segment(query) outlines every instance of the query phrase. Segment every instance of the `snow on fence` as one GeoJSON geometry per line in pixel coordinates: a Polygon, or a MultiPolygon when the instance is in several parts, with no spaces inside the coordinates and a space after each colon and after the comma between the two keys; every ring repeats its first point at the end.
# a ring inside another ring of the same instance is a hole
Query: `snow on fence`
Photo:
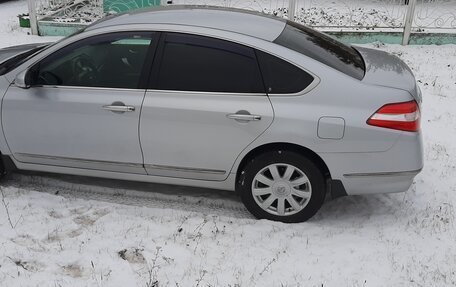
{"type": "Polygon", "coordinates": [[[103,11],[103,0],[35,0],[36,12],[38,20],[49,18],[56,22],[77,23],[89,24],[104,16],[103,11]]]}
{"type": "Polygon", "coordinates": [[[57,35],[66,35],[74,32],[103,17],[105,14],[103,10],[103,0],[28,0],[28,6],[30,17],[30,22],[32,34],[57,35]],[[53,33],[43,32],[44,31],[50,31],[53,30],[53,33]]]}
{"type": "MultiPolygon", "coordinates": [[[[177,0],[171,1],[161,0],[162,5],[188,4],[195,5],[206,5],[237,8],[260,11],[290,19],[326,31],[367,31],[371,30],[380,31],[399,31],[404,33],[404,44],[406,44],[411,31],[420,32],[434,32],[438,31],[455,32],[456,28],[456,0],[450,0],[177,0]]],[[[160,0],[28,0],[34,4],[31,9],[35,9],[37,21],[53,21],[57,23],[89,24],[102,17],[108,11],[117,12],[121,11],[117,7],[137,8],[160,4],[160,0]],[[115,3],[117,6],[107,7],[107,3],[115,3]]]]}
{"type": "Polygon", "coordinates": [[[344,0],[297,0],[298,6],[297,12],[295,16],[295,20],[311,25],[324,28],[363,28],[367,29],[390,28],[404,28],[408,10],[415,6],[414,13],[410,15],[413,21],[412,27],[415,29],[456,29],[456,1],[448,0],[419,0],[415,1],[393,0],[362,1],[344,0]]]}
{"type": "Polygon", "coordinates": [[[414,19],[414,27],[422,29],[433,29],[456,29],[456,0],[437,1],[439,0],[425,0],[417,3],[414,19]]]}
{"type": "Polygon", "coordinates": [[[174,0],[172,4],[212,5],[216,6],[240,8],[260,11],[289,18],[289,11],[294,11],[294,21],[300,22],[315,27],[327,29],[359,29],[404,28],[408,9],[415,2],[415,13],[413,13],[413,28],[420,29],[428,28],[431,29],[456,29],[456,1],[452,0],[289,0],[184,0],[174,0]]]}

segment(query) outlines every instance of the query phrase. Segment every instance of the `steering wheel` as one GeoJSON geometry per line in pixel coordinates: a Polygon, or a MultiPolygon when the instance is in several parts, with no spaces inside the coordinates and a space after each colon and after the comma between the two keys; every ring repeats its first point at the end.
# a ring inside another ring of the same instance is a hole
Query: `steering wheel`
{"type": "Polygon", "coordinates": [[[44,71],[40,73],[38,77],[38,82],[39,84],[48,85],[61,85],[62,83],[62,79],[52,72],[50,71],[44,71]]]}
{"type": "Polygon", "coordinates": [[[84,84],[93,83],[97,78],[97,69],[91,57],[85,54],[82,54],[74,58],[73,63],[73,73],[75,77],[80,84],[84,84]]]}

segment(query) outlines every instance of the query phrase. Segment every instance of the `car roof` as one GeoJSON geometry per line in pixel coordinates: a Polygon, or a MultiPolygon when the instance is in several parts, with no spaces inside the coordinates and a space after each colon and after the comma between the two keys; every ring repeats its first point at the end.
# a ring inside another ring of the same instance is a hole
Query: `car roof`
{"type": "Polygon", "coordinates": [[[269,41],[274,41],[282,32],[286,25],[286,21],[280,18],[257,12],[231,8],[204,6],[172,5],[149,8],[118,14],[114,16],[109,16],[88,27],[86,31],[111,26],[133,24],[163,24],[189,26],[208,28],[232,32],[258,38],[269,41]]]}

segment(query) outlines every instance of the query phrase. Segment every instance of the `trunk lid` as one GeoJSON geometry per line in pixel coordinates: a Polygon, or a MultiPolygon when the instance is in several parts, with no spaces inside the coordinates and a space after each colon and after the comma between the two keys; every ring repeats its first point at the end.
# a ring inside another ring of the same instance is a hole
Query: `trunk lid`
{"type": "Polygon", "coordinates": [[[386,52],[362,47],[353,47],[362,55],[366,68],[365,76],[361,81],[366,83],[381,86],[391,87],[408,91],[418,103],[421,103],[422,99],[421,93],[416,83],[416,81],[412,71],[402,60],[397,57],[386,52]]]}

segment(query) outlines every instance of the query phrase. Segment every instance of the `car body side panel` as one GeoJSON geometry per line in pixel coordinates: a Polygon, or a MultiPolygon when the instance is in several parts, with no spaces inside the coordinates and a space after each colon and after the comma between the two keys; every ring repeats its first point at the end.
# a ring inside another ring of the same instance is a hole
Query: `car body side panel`
{"type": "Polygon", "coordinates": [[[345,172],[360,173],[364,170],[374,173],[381,173],[386,171],[399,172],[420,170],[423,164],[420,135],[388,129],[369,126],[366,122],[379,108],[388,103],[403,102],[413,100],[412,94],[405,90],[375,85],[361,82],[348,77],[343,74],[320,65],[314,65],[311,59],[289,52],[279,51],[281,47],[267,47],[271,52],[283,55],[287,55],[287,59],[316,74],[321,78],[320,83],[312,90],[299,96],[290,96],[270,95],[275,113],[275,118],[271,127],[239,156],[231,172],[236,173],[240,162],[248,152],[260,146],[271,143],[287,142],[305,147],[315,152],[326,162],[331,174],[332,178],[342,180],[349,194],[356,194],[380,192],[392,192],[405,191],[410,185],[416,173],[400,176],[384,177],[380,178],[374,177],[370,186],[365,186],[365,179],[348,178],[344,177],[345,172]],[[345,122],[344,136],[340,139],[322,139],[317,137],[318,121],[321,116],[343,118],[345,122]],[[377,162],[369,159],[384,159],[377,162]],[[404,163],[395,165],[395,161],[404,163]],[[392,181],[390,185],[386,184],[388,180],[392,181]]]}
{"type": "MultiPolygon", "coordinates": [[[[0,112],[1,110],[2,111],[3,102],[3,98],[8,89],[10,85],[10,82],[4,76],[0,76],[0,112]]],[[[3,127],[3,121],[2,123],[0,119],[0,132],[1,130],[0,137],[0,152],[3,154],[10,154],[10,151],[4,136],[3,127]]],[[[0,117],[1,115],[1,111],[0,113],[0,117]]]]}
{"type": "MultiPolygon", "coordinates": [[[[297,142],[317,153],[324,152],[382,152],[391,148],[399,137],[400,132],[383,129],[376,129],[366,124],[367,119],[379,108],[385,104],[382,101],[370,103],[366,103],[365,107],[348,105],[326,98],[326,104],[321,91],[318,87],[316,89],[301,97],[292,98],[280,97],[270,97],[272,103],[276,114],[275,120],[272,126],[264,135],[266,141],[276,140],[280,136],[284,142],[297,142]],[[345,119],[345,128],[343,138],[337,139],[324,139],[318,137],[318,122],[321,117],[333,117],[345,119]]],[[[347,93],[352,92],[347,89],[347,93]]]]}
{"type": "Polygon", "coordinates": [[[19,162],[13,158],[13,161],[18,169],[23,170],[63,174],[67,174],[85,176],[105,178],[110,178],[118,180],[138,181],[165,184],[189,186],[234,191],[236,174],[228,174],[228,178],[223,181],[218,181],[200,180],[179,178],[156,176],[141,174],[95,170],[91,170],[79,168],[66,167],[47,165],[25,163],[19,162]]]}
{"type": "Polygon", "coordinates": [[[286,59],[305,69],[310,71],[320,77],[320,82],[315,88],[304,94],[291,96],[279,95],[270,95],[270,99],[273,105],[275,113],[275,120],[269,129],[240,155],[233,169],[237,171],[237,165],[248,152],[256,147],[269,143],[280,142],[288,142],[300,145],[312,150],[317,153],[328,152],[342,153],[371,152],[384,152],[391,148],[399,138],[401,132],[392,130],[375,128],[367,125],[366,122],[371,115],[386,103],[408,101],[412,99],[411,95],[406,91],[402,90],[365,84],[330,68],[317,63],[313,60],[294,52],[276,45],[263,45],[275,55],[286,55],[286,59]],[[318,121],[322,116],[343,118],[345,122],[345,131],[342,139],[319,139],[317,133],[318,127],[318,121]]]}
{"type": "Polygon", "coordinates": [[[389,150],[385,152],[373,153],[352,153],[348,154],[340,153],[321,153],[319,154],[325,162],[330,168],[331,176],[335,179],[340,179],[343,183],[346,190],[349,195],[354,195],[374,193],[389,193],[406,191],[412,183],[413,179],[423,167],[424,163],[423,156],[422,133],[402,132],[400,138],[394,146],[389,150]]]}
{"type": "Polygon", "coordinates": [[[10,83],[4,76],[0,76],[0,97],[4,98],[3,97],[4,95],[5,94],[10,84],[10,83]]]}
{"type": "MultiPolygon", "coordinates": [[[[399,139],[387,151],[379,152],[317,152],[317,155],[324,161],[328,168],[332,179],[341,181],[348,195],[353,195],[379,193],[389,193],[406,191],[412,183],[415,176],[420,172],[424,165],[423,154],[422,137],[421,133],[399,132],[399,139]]],[[[235,166],[232,171],[233,175],[237,173],[237,167],[242,159],[248,152],[257,147],[274,142],[269,134],[265,133],[251,145],[244,152],[238,159],[235,166]]],[[[290,141],[287,143],[308,147],[300,141],[290,141]]],[[[276,138],[275,142],[280,143],[280,138],[276,138]]]]}
{"type": "Polygon", "coordinates": [[[273,120],[273,109],[267,96],[263,94],[251,95],[241,95],[218,93],[204,93],[157,91],[149,90],[146,95],[141,114],[140,132],[141,144],[144,156],[144,163],[148,174],[152,175],[211,180],[224,180],[228,175],[235,159],[239,153],[269,127],[273,120]],[[246,111],[253,115],[262,116],[260,121],[240,122],[228,118],[227,114],[233,114],[241,110],[246,111]]]}
{"type": "Polygon", "coordinates": [[[59,87],[32,87],[26,90],[12,85],[3,99],[2,114],[2,123],[6,140],[14,158],[22,162],[94,169],[140,173],[145,173],[138,135],[139,113],[144,96],[145,90],[132,90],[93,88],[59,87]],[[102,108],[106,105],[110,105],[114,102],[122,102],[126,105],[135,107],[135,111],[124,113],[116,113],[102,108]]]}

